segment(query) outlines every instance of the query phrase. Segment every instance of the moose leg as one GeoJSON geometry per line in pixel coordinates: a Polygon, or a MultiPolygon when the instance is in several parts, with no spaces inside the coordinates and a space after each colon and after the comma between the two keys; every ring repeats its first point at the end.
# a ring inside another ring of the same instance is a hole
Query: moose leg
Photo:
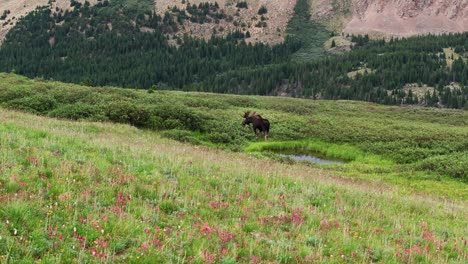
{"type": "Polygon", "coordinates": [[[268,141],[269,133],[270,132],[265,131],[264,133],[265,137],[265,141],[268,141]]]}

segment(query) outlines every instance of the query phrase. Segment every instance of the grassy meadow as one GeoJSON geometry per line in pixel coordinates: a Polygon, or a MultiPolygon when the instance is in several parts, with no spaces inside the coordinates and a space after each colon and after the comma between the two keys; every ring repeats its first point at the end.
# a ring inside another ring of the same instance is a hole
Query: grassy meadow
{"type": "Polygon", "coordinates": [[[0,74],[0,236],[0,263],[11,263],[327,263],[466,263],[468,224],[467,198],[468,134],[468,111],[390,107],[358,102],[304,100],[289,98],[255,97],[161,91],[150,92],[126,89],[89,87],[39,80],[32,80],[13,74],[0,74]],[[279,159],[272,151],[294,150],[313,153],[348,161],[345,165],[315,165],[279,159]],[[255,137],[249,127],[242,127],[240,114],[247,110],[256,111],[272,123],[270,142],[255,137]]]}
{"type": "Polygon", "coordinates": [[[11,111],[1,110],[0,115],[0,203],[0,261],[4,263],[68,263],[72,262],[145,263],[347,263],[368,263],[372,262],[399,263],[462,263],[467,260],[466,250],[467,218],[466,203],[423,196],[402,195],[395,189],[376,183],[351,180],[321,169],[302,164],[291,164],[253,158],[249,155],[180,143],[164,138],[151,131],[138,129],[127,125],[63,121],[11,111]]]}
{"type": "Polygon", "coordinates": [[[468,179],[468,111],[412,107],[390,107],[351,101],[317,101],[287,98],[225,95],[201,93],[188,93],[169,91],[155,91],[150,93],[146,91],[105,87],[88,87],[49,81],[27,79],[19,75],[0,73],[0,107],[61,119],[83,120],[129,124],[139,128],[154,131],[165,137],[192,144],[239,152],[247,151],[257,158],[275,158],[267,152],[274,149],[307,150],[349,161],[345,166],[321,166],[325,170],[334,171],[352,178],[400,186],[401,193],[419,192],[454,199],[468,199],[466,184],[468,179]],[[241,115],[246,111],[256,111],[271,121],[270,141],[265,146],[261,138],[257,138],[249,127],[241,127],[241,115]]]}

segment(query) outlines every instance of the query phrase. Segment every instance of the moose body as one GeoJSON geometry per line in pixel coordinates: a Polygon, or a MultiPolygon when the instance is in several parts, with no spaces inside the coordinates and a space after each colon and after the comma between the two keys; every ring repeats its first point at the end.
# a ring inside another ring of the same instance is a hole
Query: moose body
{"type": "Polygon", "coordinates": [[[253,130],[256,135],[258,135],[258,134],[257,130],[264,134],[265,140],[268,140],[270,125],[269,119],[265,119],[255,113],[246,112],[243,116],[244,120],[242,123],[243,126],[251,124],[253,125],[253,130]]]}

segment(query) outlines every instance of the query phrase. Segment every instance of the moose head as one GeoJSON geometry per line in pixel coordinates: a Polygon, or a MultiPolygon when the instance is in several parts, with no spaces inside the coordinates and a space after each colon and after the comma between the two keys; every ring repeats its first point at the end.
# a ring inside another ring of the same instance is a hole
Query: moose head
{"type": "Polygon", "coordinates": [[[268,120],[263,118],[255,112],[245,112],[244,115],[241,115],[244,119],[242,123],[243,126],[251,124],[253,124],[253,130],[256,135],[258,135],[258,134],[257,130],[264,134],[265,140],[268,140],[270,124],[268,120]]]}

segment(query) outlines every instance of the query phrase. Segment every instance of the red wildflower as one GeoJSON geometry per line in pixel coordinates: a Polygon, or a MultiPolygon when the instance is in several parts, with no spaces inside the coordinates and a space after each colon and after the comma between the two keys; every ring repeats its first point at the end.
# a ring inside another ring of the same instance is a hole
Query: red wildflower
{"type": "Polygon", "coordinates": [[[227,231],[220,231],[219,230],[218,235],[222,243],[227,243],[234,239],[236,235],[233,233],[231,233],[227,231]]]}
{"type": "Polygon", "coordinates": [[[304,221],[304,217],[302,217],[299,213],[295,212],[293,212],[291,218],[291,222],[296,225],[301,225],[304,221]]]}
{"type": "Polygon", "coordinates": [[[322,230],[326,230],[330,228],[331,227],[330,223],[326,220],[321,220],[320,223],[320,229],[322,230]]]}
{"type": "Polygon", "coordinates": [[[252,257],[251,255],[251,263],[255,263],[253,264],[259,263],[259,258],[257,256],[253,255],[252,257]]]}
{"type": "Polygon", "coordinates": [[[28,156],[27,159],[30,163],[31,164],[35,166],[39,165],[38,164],[38,159],[34,157],[30,156],[28,156]]]}
{"type": "Polygon", "coordinates": [[[204,251],[203,252],[203,259],[204,263],[214,263],[215,261],[216,256],[215,254],[211,254],[206,250],[204,251]]]}
{"type": "Polygon", "coordinates": [[[200,233],[203,235],[208,235],[214,233],[215,231],[214,229],[210,227],[208,223],[205,223],[200,230],[200,233]]]}

